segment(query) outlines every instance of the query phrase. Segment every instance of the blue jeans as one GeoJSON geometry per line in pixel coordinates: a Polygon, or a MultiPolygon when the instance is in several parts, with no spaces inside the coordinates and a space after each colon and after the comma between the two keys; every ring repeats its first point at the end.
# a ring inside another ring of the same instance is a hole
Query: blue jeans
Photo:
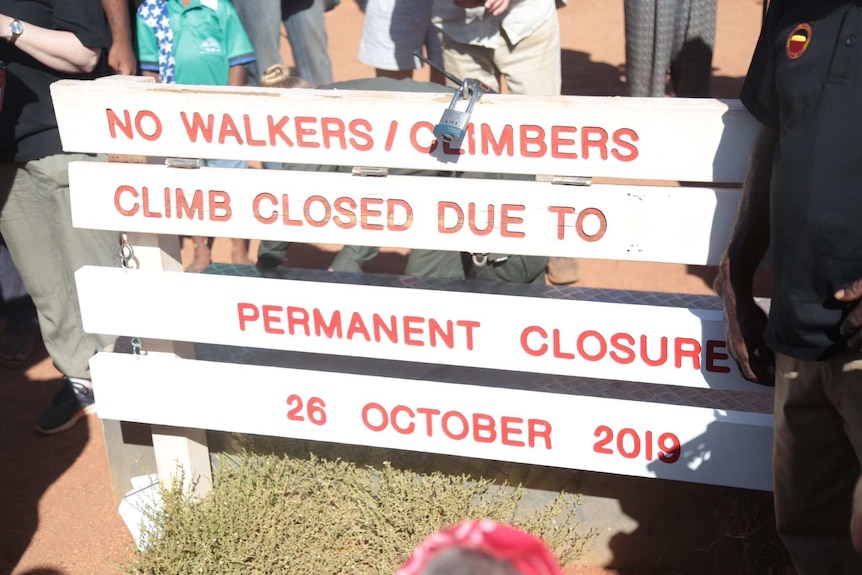
{"type": "Polygon", "coordinates": [[[326,0],[294,0],[290,2],[284,2],[284,12],[282,12],[282,0],[234,0],[234,4],[255,51],[257,61],[247,65],[250,85],[259,85],[259,79],[268,67],[282,62],[280,51],[280,24],[283,19],[296,68],[301,78],[312,87],[333,83],[332,68],[327,46],[328,40],[324,17],[326,0]],[[281,18],[276,18],[274,14],[279,14],[281,18]]]}

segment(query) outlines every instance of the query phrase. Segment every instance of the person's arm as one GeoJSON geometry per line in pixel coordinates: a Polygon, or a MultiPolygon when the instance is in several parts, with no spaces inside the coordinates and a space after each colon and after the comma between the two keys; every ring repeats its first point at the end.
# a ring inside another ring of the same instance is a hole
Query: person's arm
{"type": "Polygon", "coordinates": [[[247,86],[247,77],[246,70],[244,65],[235,65],[230,67],[229,73],[228,84],[230,86],[247,86]]]}
{"type": "Polygon", "coordinates": [[[113,71],[124,75],[134,75],[137,70],[137,62],[132,48],[130,18],[127,0],[101,0],[101,1],[112,36],[112,43],[108,55],[108,64],[113,71]]]}
{"type": "Polygon", "coordinates": [[[753,282],[756,271],[769,246],[770,221],[769,216],[769,191],[776,140],[775,130],[761,125],[749,162],[748,170],[729,244],[719,264],[719,273],[714,283],[714,288],[723,301],[727,345],[743,376],[752,381],[766,385],[774,385],[774,355],[765,342],[766,314],[753,300],[753,282]]]}
{"type": "MultiPolygon", "coordinates": [[[[16,40],[14,46],[34,58],[42,64],[60,72],[77,73],[88,73],[94,70],[99,60],[101,53],[101,48],[92,48],[83,45],[76,35],[69,31],[52,30],[22,21],[24,31],[16,40]]],[[[0,13],[0,40],[7,41],[11,38],[10,24],[14,19],[0,13]]]]}

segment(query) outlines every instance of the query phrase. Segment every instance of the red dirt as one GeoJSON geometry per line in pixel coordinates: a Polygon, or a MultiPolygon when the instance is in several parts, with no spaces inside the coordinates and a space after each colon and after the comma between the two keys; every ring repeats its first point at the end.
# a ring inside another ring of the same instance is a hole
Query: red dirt
{"type": "MultiPolygon", "coordinates": [[[[58,386],[58,374],[43,353],[28,369],[0,369],[0,404],[2,408],[2,443],[0,447],[0,492],[4,499],[0,507],[0,571],[14,575],[111,575],[118,572],[117,564],[125,558],[132,541],[113,504],[101,426],[97,416],[91,416],[66,433],[53,437],[37,437],[31,426],[58,386]]],[[[573,0],[570,6],[560,11],[565,94],[621,95],[623,91],[624,44],[621,1],[595,0],[573,0]]],[[[720,4],[714,75],[714,96],[728,98],[736,97],[759,29],[762,0],[723,0],[720,4]]],[[[681,266],[582,260],[582,285],[672,292],[711,293],[712,269],[681,266]]],[[[371,76],[373,70],[355,61],[363,17],[354,3],[346,0],[326,16],[336,80],[371,76]]],[[[572,575],[609,575],[618,572],[597,567],[579,567],[568,572],[572,575]]],[[[219,239],[215,252],[216,261],[228,261],[230,244],[219,239]]],[[[308,250],[308,256],[321,256],[320,251],[308,250]]],[[[427,80],[427,68],[416,77],[427,80]]],[[[285,49],[285,58],[290,62],[289,49],[285,49]]],[[[389,260],[397,268],[399,259],[389,260]]]]}

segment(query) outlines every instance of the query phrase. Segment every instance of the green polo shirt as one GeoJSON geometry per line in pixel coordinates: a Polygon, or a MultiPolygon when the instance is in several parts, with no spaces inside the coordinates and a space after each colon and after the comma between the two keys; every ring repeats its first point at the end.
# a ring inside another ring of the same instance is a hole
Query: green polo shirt
{"type": "Polygon", "coordinates": [[[778,130],[778,144],[773,164],[770,194],[770,247],[772,262],[772,299],[766,336],[770,346],[778,352],[805,360],[821,360],[847,347],[838,327],[856,303],[844,304],[834,299],[833,292],[862,277],[862,138],[862,4],[845,0],[773,0],[741,94],[742,101],[759,121],[778,130]]]}
{"type": "MultiPolygon", "coordinates": [[[[255,61],[253,48],[234,7],[228,0],[191,0],[186,7],[181,0],[165,0],[173,37],[173,55],[175,62],[175,80],[177,84],[214,85],[227,85],[230,67],[255,61]]],[[[155,30],[149,27],[139,12],[137,18],[138,45],[141,70],[159,72],[159,45],[155,30]]]]}

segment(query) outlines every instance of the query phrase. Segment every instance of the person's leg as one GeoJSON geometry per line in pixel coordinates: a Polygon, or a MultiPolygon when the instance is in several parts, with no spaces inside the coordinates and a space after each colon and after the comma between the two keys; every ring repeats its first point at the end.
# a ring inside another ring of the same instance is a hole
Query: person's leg
{"type": "MultiPolygon", "coordinates": [[[[200,236],[191,236],[194,243],[194,256],[192,264],[185,270],[189,272],[201,272],[211,264],[211,258],[212,238],[207,238],[200,236]]],[[[232,245],[231,258],[232,263],[240,265],[249,265],[249,240],[241,238],[231,238],[232,245]]],[[[208,167],[239,169],[247,169],[247,161],[239,160],[205,159],[202,164],[208,167]]]]}
{"type": "Polygon", "coordinates": [[[254,86],[259,85],[259,81],[266,69],[273,65],[282,63],[280,50],[281,28],[281,0],[233,0],[234,4],[244,28],[249,37],[255,52],[256,60],[246,66],[249,83],[254,86]]]}
{"type": "Polygon", "coordinates": [[[412,249],[408,257],[404,275],[444,279],[465,279],[464,266],[461,253],[436,250],[412,249]]]}
{"type": "MultiPolygon", "coordinates": [[[[399,79],[411,78],[414,70],[422,67],[422,63],[414,56],[414,52],[422,52],[428,34],[431,29],[436,30],[431,24],[431,2],[424,0],[368,0],[358,56],[360,62],[375,67],[375,76],[399,79]]],[[[433,55],[429,55],[429,59],[441,66],[438,49],[437,61],[433,59],[433,55]]]]}
{"type": "Polygon", "coordinates": [[[550,17],[531,34],[513,46],[507,44],[494,50],[494,59],[496,66],[505,78],[509,93],[523,95],[561,95],[561,55],[559,23],[556,11],[553,11],[550,17]]]}
{"type": "MultiPolygon", "coordinates": [[[[472,78],[479,80],[495,91],[500,91],[500,72],[494,64],[494,51],[489,48],[459,43],[444,34],[440,34],[443,57],[444,69],[448,72],[461,79],[472,78]]],[[[454,83],[447,79],[447,85],[455,87],[454,83]]]]}
{"type": "Polygon", "coordinates": [[[0,196],[8,194],[0,216],[0,228],[25,285],[37,308],[44,343],[58,370],[67,377],[89,379],[89,358],[111,342],[111,338],[86,333],[83,328],[73,272],[85,265],[119,266],[117,233],[73,228],[72,224],[68,178],[68,165],[72,160],[94,159],[83,155],[59,154],[22,165],[5,164],[0,167],[0,196]]]}
{"type": "Polygon", "coordinates": [[[676,12],[679,0],[624,0],[624,19],[626,46],[626,80],[629,96],[642,97],[663,97],[666,92],[666,82],[673,44],[676,12]]]}
{"type": "Polygon", "coordinates": [[[32,356],[40,339],[37,313],[31,297],[27,292],[9,251],[0,235],[0,313],[6,317],[6,325],[0,337],[0,365],[15,367],[23,364],[32,356]]]}
{"type": "Polygon", "coordinates": [[[827,362],[800,361],[778,353],[776,369],[773,470],[775,509],[778,532],[791,555],[799,575],[831,573],[841,574],[862,573],[862,564],[851,543],[849,531],[853,489],[859,474],[859,461],[842,416],[836,408],[834,395],[829,390],[836,385],[845,385],[855,404],[852,409],[858,413],[862,396],[862,380],[857,372],[852,378],[841,376],[842,368],[831,368],[827,362]]]}
{"type": "Polygon", "coordinates": [[[711,93],[712,62],[716,30],[717,5],[716,0],[679,0],[681,4],[677,19],[672,57],[670,65],[671,81],[675,96],[680,97],[709,97],[711,93]]]}
{"type": "Polygon", "coordinates": [[[283,14],[285,28],[296,67],[300,76],[313,88],[332,83],[333,77],[331,62],[328,52],[328,39],[325,20],[325,0],[306,0],[299,5],[301,9],[283,14]]]}

